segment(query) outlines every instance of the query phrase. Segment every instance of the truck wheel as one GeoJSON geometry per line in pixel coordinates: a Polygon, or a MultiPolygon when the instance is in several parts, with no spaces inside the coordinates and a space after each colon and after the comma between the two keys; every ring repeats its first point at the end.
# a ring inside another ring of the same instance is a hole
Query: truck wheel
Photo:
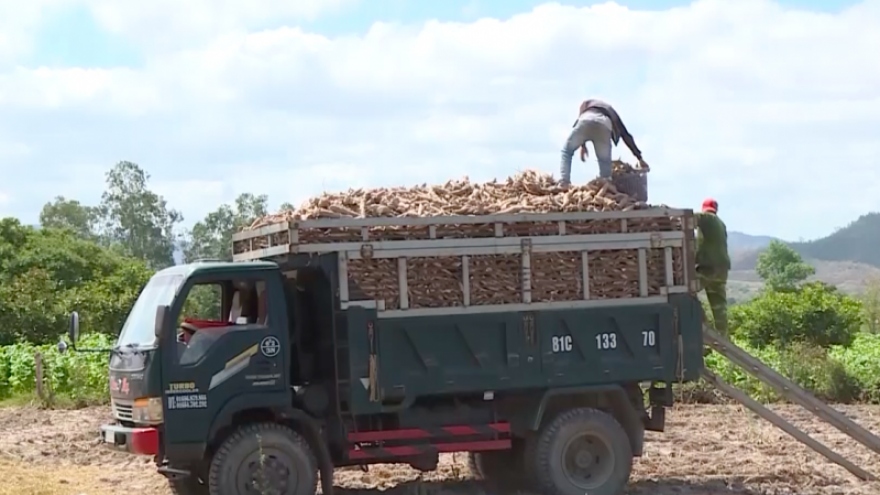
{"type": "Polygon", "coordinates": [[[202,482],[203,481],[194,475],[188,478],[177,480],[169,480],[169,487],[173,495],[209,495],[209,488],[207,484],[202,482]]]}
{"type": "Polygon", "coordinates": [[[516,490],[523,490],[530,487],[531,483],[525,470],[524,459],[524,441],[514,438],[512,449],[500,451],[469,452],[468,464],[471,471],[476,479],[494,483],[500,487],[516,490]]]}
{"type": "Polygon", "coordinates": [[[535,444],[534,473],[543,492],[555,495],[617,495],[622,492],[628,481],[632,470],[633,454],[627,433],[614,417],[604,412],[589,408],[579,408],[563,412],[541,429],[535,444]]]}
{"type": "Polygon", "coordinates": [[[209,474],[210,495],[253,495],[276,494],[315,495],[317,479],[317,462],[308,444],[303,437],[288,427],[273,423],[258,423],[244,426],[228,437],[213,456],[209,474]]]}

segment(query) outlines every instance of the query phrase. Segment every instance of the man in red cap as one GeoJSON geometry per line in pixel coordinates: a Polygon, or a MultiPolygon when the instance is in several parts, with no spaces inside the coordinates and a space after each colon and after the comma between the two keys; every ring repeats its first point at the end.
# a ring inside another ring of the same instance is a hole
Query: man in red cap
{"type": "Polygon", "coordinates": [[[724,334],[728,334],[726,284],[731,265],[728,253],[726,224],[718,217],[718,204],[716,200],[709,198],[702,203],[702,212],[696,214],[697,236],[696,262],[698,275],[712,310],[716,330],[724,334]]]}

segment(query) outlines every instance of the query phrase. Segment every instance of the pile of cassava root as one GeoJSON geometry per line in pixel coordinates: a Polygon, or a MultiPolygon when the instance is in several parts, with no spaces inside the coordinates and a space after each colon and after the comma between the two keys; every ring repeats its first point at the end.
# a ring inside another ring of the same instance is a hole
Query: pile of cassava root
{"type": "MultiPolygon", "coordinates": [[[[598,178],[584,185],[573,185],[565,189],[550,175],[527,169],[502,182],[473,183],[467,178],[449,181],[442,185],[421,185],[417,186],[367,189],[361,188],[338,193],[326,193],[308,200],[295,210],[285,211],[258,219],[251,225],[252,229],[286,220],[301,219],[387,217],[413,217],[455,215],[474,215],[554,212],[631,210],[644,208],[648,206],[618,191],[611,181],[598,178]]],[[[615,174],[633,173],[638,171],[624,162],[614,161],[615,174]]]]}
{"type": "MultiPolygon", "coordinates": [[[[651,207],[617,191],[612,181],[598,178],[586,184],[563,187],[550,175],[528,170],[502,181],[475,183],[467,179],[449,181],[442,185],[364,189],[353,189],[340,193],[327,193],[308,200],[295,210],[282,212],[259,219],[251,225],[251,229],[285,221],[342,218],[456,216],[532,213],[635,210],[651,207]]],[[[406,259],[407,297],[410,308],[462,306],[465,302],[464,288],[469,287],[467,302],[473,305],[522,303],[522,258],[520,254],[470,255],[466,272],[461,256],[410,257],[406,259]],[[469,284],[463,282],[464,272],[469,273],[469,284]]],[[[532,302],[583,300],[582,254],[577,251],[532,254],[530,273],[532,302]]],[[[637,296],[639,291],[638,249],[591,251],[588,258],[590,297],[598,299],[637,296]]],[[[401,308],[397,258],[359,258],[348,261],[350,299],[383,300],[387,309],[401,308]]],[[[347,242],[360,243],[365,241],[361,228],[298,228],[299,244],[347,242]]],[[[402,222],[398,225],[368,227],[366,241],[428,239],[428,228],[402,222]]],[[[494,224],[436,225],[433,235],[439,238],[495,237],[494,224]]],[[[566,223],[566,235],[623,233],[621,220],[598,219],[566,223]]],[[[518,222],[503,224],[504,235],[527,236],[557,234],[559,227],[555,222],[518,222]]],[[[648,284],[651,295],[659,294],[665,279],[662,249],[651,249],[648,258],[648,284]]],[[[629,219],[625,232],[676,230],[675,222],[667,217],[629,219]]],[[[234,247],[235,252],[288,243],[287,232],[282,230],[271,238],[250,240],[234,247]]],[[[615,162],[615,177],[640,172],[625,163],[615,162]]],[[[680,251],[674,252],[676,268],[680,272],[680,251]]]]}

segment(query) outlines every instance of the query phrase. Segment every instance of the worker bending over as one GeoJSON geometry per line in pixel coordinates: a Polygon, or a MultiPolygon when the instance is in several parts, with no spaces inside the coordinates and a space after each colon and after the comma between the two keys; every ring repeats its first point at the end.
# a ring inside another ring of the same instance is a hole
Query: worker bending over
{"type": "Polygon", "coordinates": [[[600,177],[611,178],[612,174],[612,143],[616,146],[621,138],[637,159],[640,167],[647,171],[650,167],[643,161],[641,153],[618,114],[611,105],[597,99],[589,99],[580,104],[579,116],[575,123],[562,151],[562,158],[560,172],[560,184],[567,187],[570,183],[571,166],[574,152],[580,147],[580,158],[582,162],[586,162],[587,152],[586,144],[589,140],[593,145],[599,167],[600,177]]]}
{"type": "Polygon", "coordinates": [[[726,285],[731,264],[728,253],[726,224],[718,217],[718,202],[710,198],[705,200],[702,205],[702,212],[696,214],[697,240],[696,259],[697,273],[712,310],[716,330],[724,334],[728,334],[726,285]]]}

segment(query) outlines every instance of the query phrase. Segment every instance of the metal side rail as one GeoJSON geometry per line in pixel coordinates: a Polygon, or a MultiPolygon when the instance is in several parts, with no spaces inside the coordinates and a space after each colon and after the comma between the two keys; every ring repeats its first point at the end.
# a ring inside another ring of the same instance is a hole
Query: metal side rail
{"type": "Polygon", "coordinates": [[[863,481],[877,481],[875,476],[852,463],[813,438],[741,391],[723,381],[705,367],[702,373],[704,379],[735,400],[747,407],[760,416],[832,462],[842,467],[863,481]]]}
{"type": "Polygon", "coordinates": [[[779,394],[790,401],[799,404],[821,419],[876,453],[880,454],[880,438],[856,423],[843,414],[820,400],[787,378],[772,369],[704,324],[703,331],[705,343],[735,364],[775,390],[779,394]]]}

